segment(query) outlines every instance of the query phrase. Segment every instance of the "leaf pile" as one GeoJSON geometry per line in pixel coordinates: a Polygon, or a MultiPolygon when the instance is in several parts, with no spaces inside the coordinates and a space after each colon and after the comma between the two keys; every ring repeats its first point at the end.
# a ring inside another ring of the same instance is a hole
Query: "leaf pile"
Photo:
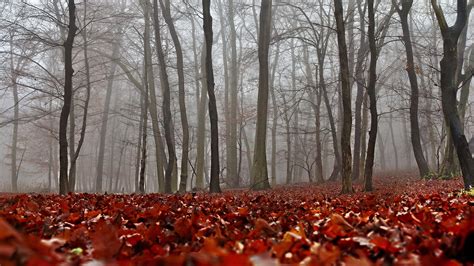
{"type": "Polygon", "coordinates": [[[372,193],[359,192],[348,196],[338,195],[339,184],[281,187],[265,192],[231,191],[216,195],[201,193],[191,193],[183,195],[115,195],[71,194],[67,196],[47,195],[20,195],[0,196],[0,265],[53,265],[58,264],[75,265],[91,262],[102,264],[143,265],[270,265],[286,264],[317,265],[460,265],[474,262],[474,198],[454,191],[462,186],[459,180],[443,181],[419,181],[389,179],[375,183],[378,190],[372,193]]]}

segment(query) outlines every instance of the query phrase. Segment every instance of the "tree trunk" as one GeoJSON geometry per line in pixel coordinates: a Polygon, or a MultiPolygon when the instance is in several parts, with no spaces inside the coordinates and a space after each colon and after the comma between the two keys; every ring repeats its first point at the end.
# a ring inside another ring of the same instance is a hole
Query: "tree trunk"
{"type": "MultiPolygon", "coordinates": [[[[172,193],[172,176],[176,158],[172,128],[171,99],[169,82],[165,57],[163,50],[160,30],[158,4],[157,0],[154,0],[153,9],[154,28],[155,38],[155,46],[158,57],[160,73],[160,80],[163,96],[162,108],[163,116],[163,123],[165,132],[165,136],[168,152],[168,161],[165,170],[165,182],[164,193],[172,193]]],[[[148,15],[145,15],[145,21],[147,21],[148,15]]],[[[148,0],[146,0],[146,5],[148,5],[148,0]]],[[[162,10],[164,7],[162,4],[162,10]]]]}
{"type": "Polygon", "coordinates": [[[215,85],[214,80],[212,57],[213,31],[212,26],[212,17],[210,11],[210,0],[202,0],[203,8],[203,25],[206,47],[206,68],[207,88],[209,100],[209,113],[211,129],[211,165],[210,188],[210,193],[221,193],[219,177],[220,172],[219,159],[219,145],[218,122],[218,115],[215,95],[214,90],[215,85]]]}
{"type": "Polygon", "coordinates": [[[334,0],[335,8],[334,12],[336,20],[337,32],[338,48],[339,52],[340,72],[342,91],[343,119],[343,124],[341,138],[342,184],[342,193],[351,193],[353,190],[352,186],[351,169],[351,133],[352,122],[350,78],[346,41],[345,38],[345,29],[343,15],[343,8],[341,0],[334,0]]]}
{"type": "MultiPolygon", "coordinates": [[[[139,128],[139,132],[137,140],[137,146],[135,166],[135,173],[134,192],[139,194],[140,190],[140,171],[141,163],[142,143],[142,139],[144,127],[144,123],[145,117],[147,114],[147,109],[145,108],[146,104],[145,99],[145,93],[141,91],[140,96],[140,113],[139,128]]],[[[146,73],[146,71],[143,72],[146,73]]]]}
{"type": "Polygon", "coordinates": [[[291,116],[287,113],[289,112],[289,108],[286,101],[285,95],[283,94],[282,96],[285,109],[285,114],[284,114],[286,125],[286,142],[287,146],[286,175],[286,184],[291,184],[293,179],[293,173],[292,152],[291,130],[290,124],[291,116]]]}
{"type": "Polygon", "coordinates": [[[205,43],[203,46],[203,50],[201,54],[202,59],[201,62],[201,77],[200,77],[202,84],[200,94],[200,101],[198,107],[198,116],[197,137],[196,168],[196,188],[203,189],[205,185],[205,176],[207,176],[206,171],[205,163],[206,145],[206,125],[205,121],[206,117],[206,107],[208,103],[207,89],[206,70],[205,64],[206,52],[205,43]]]}
{"type": "Polygon", "coordinates": [[[147,50],[147,55],[150,55],[145,58],[145,68],[147,72],[147,77],[146,82],[148,85],[149,97],[148,95],[149,102],[148,104],[150,116],[152,124],[153,134],[155,146],[155,151],[157,175],[159,190],[161,193],[165,192],[165,178],[163,172],[163,166],[166,160],[166,155],[164,149],[158,116],[155,85],[154,74],[151,53],[150,35],[149,31],[150,23],[149,12],[151,9],[150,3],[148,0],[144,0],[142,3],[142,7],[144,11],[145,24],[144,39],[144,49],[147,50]]]}
{"type": "Polygon", "coordinates": [[[393,126],[393,120],[394,120],[392,111],[391,113],[390,111],[389,124],[389,126],[393,148],[393,154],[395,161],[395,168],[398,172],[399,168],[399,164],[398,151],[397,144],[395,140],[395,134],[393,126]]]}
{"type": "Polygon", "coordinates": [[[268,58],[271,35],[272,13],[272,0],[262,0],[261,3],[260,20],[260,24],[258,42],[259,74],[259,80],[257,106],[257,117],[255,141],[254,159],[252,175],[254,182],[252,186],[254,190],[268,189],[270,186],[268,176],[266,153],[266,139],[267,121],[268,101],[269,79],[269,62],[268,58]]]}
{"type": "Polygon", "coordinates": [[[441,69],[441,83],[442,105],[444,116],[450,130],[452,140],[454,144],[462,171],[465,189],[471,189],[474,185],[474,160],[468,146],[468,143],[464,134],[456,103],[457,86],[456,82],[457,48],[458,39],[468,19],[467,14],[467,0],[457,0],[457,16],[455,24],[449,27],[442,11],[436,0],[430,0],[435,11],[438,22],[443,38],[443,57],[440,63],[441,69]]]}
{"type": "Polygon", "coordinates": [[[423,149],[421,144],[418,113],[419,105],[419,91],[415,68],[414,57],[408,21],[408,16],[414,0],[403,0],[401,3],[401,9],[395,1],[394,3],[401,20],[403,35],[403,41],[405,46],[407,61],[406,71],[407,71],[411,87],[410,106],[410,124],[411,140],[413,148],[413,152],[418,166],[420,176],[423,177],[429,175],[429,168],[423,153],[423,149]]]}
{"type": "Polygon", "coordinates": [[[116,62],[113,61],[119,56],[120,48],[120,37],[116,36],[112,49],[112,60],[111,64],[110,69],[107,75],[108,80],[107,83],[105,100],[103,113],[102,114],[100,134],[99,149],[98,153],[96,179],[96,183],[95,192],[102,192],[103,182],[103,172],[105,149],[106,138],[108,126],[108,121],[110,109],[110,104],[112,95],[112,91],[114,83],[114,78],[116,71],[116,62]]]}
{"type": "Polygon", "coordinates": [[[13,95],[14,105],[13,127],[11,149],[11,184],[12,192],[18,192],[18,183],[17,162],[17,145],[18,141],[19,109],[19,98],[17,80],[17,73],[13,59],[14,54],[13,49],[13,33],[10,37],[10,61],[11,79],[11,83],[13,95]]]}
{"type": "MultiPolygon", "coordinates": [[[[185,192],[188,176],[189,145],[189,128],[186,109],[185,86],[183,54],[180,41],[172,19],[169,0],[165,0],[165,5],[162,0],[160,2],[162,9],[163,16],[168,26],[169,31],[172,38],[173,43],[175,47],[177,60],[178,83],[178,92],[180,116],[181,120],[182,134],[182,147],[181,166],[181,170],[179,190],[181,192],[185,192]]],[[[158,21],[157,14],[156,14],[154,19],[158,21]]],[[[154,0],[156,7],[156,0],[154,0]]]]}
{"type": "MultiPolygon", "coordinates": [[[[69,189],[71,192],[75,192],[76,180],[76,163],[83,145],[85,137],[87,125],[88,111],[89,104],[90,100],[91,87],[90,72],[90,67],[88,53],[88,45],[87,32],[83,28],[82,35],[84,43],[83,46],[84,60],[86,75],[86,98],[84,102],[84,106],[80,136],[76,150],[73,149],[74,139],[73,137],[75,133],[71,125],[71,137],[70,141],[72,146],[71,147],[71,151],[73,151],[71,158],[71,164],[69,172],[69,189]]],[[[86,25],[87,5],[87,1],[84,1],[84,25],[86,25]]]]}
{"type": "Polygon", "coordinates": [[[341,162],[341,158],[339,146],[339,141],[337,135],[336,123],[334,117],[328,95],[326,85],[324,74],[324,59],[325,55],[322,52],[318,51],[319,73],[319,84],[323,98],[325,104],[329,122],[332,139],[335,157],[333,170],[328,180],[334,181],[340,173],[341,169],[340,170],[341,162]]]}
{"type": "Polygon", "coordinates": [[[229,155],[227,159],[227,172],[232,181],[232,187],[239,187],[239,177],[237,173],[237,113],[238,91],[238,86],[239,72],[237,62],[237,40],[236,28],[234,20],[234,0],[229,0],[229,6],[228,15],[230,31],[231,58],[230,71],[230,114],[230,118],[229,141],[227,149],[229,151],[229,155]]]}
{"type": "MultiPolygon", "coordinates": [[[[354,145],[353,152],[354,150],[353,166],[352,179],[357,181],[360,177],[360,161],[366,159],[361,156],[361,150],[365,150],[365,147],[361,145],[362,139],[366,137],[362,133],[362,108],[364,97],[364,90],[365,82],[364,71],[364,67],[366,59],[367,51],[365,33],[365,20],[361,18],[360,22],[360,26],[361,32],[359,49],[357,53],[357,62],[355,68],[355,81],[357,90],[355,104],[355,111],[354,115],[355,119],[354,130],[354,145]]],[[[359,2],[359,13],[360,17],[365,17],[365,9],[361,8],[359,2]]]]}
{"type": "Polygon", "coordinates": [[[369,96],[370,105],[371,123],[369,134],[369,138],[367,150],[367,155],[366,159],[364,177],[365,181],[365,185],[364,187],[365,191],[372,191],[373,189],[372,179],[373,169],[375,150],[378,128],[378,116],[377,112],[376,89],[376,75],[377,53],[377,49],[375,39],[375,35],[374,0],[368,0],[368,34],[370,54],[369,79],[369,83],[367,88],[367,92],[369,96]]]}
{"type": "Polygon", "coordinates": [[[60,175],[59,179],[60,183],[60,189],[59,191],[62,196],[69,192],[68,183],[68,151],[67,128],[71,105],[73,86],[72,81],[74,70],[72,66],[72,53],[75,35],[77,30],[76,21],[76,6],[74,0],[68,0],[69,18],[67,38],[63,45],[64,47],[64,55],[65,81],[64,88],[63,105],[60,116],[59,128],[60,166],[60,175]]]}
{"type": "Polygon", "coordinates": [[[277,134],[278,116],[278,109],[275,92],[275,82],[276,70],[278,66],[279,61],[280,45],[280,41],[276,45],[275,55],[273,64],[272,68],[271,79],[271,84],[272,88],[270,91],[272,102],[273,119],[272,124],[272,132],[271,155],[271,186],[275,186],[277,181],[276,174],[276,156],[277,142],[276,138],[277,134]]]}

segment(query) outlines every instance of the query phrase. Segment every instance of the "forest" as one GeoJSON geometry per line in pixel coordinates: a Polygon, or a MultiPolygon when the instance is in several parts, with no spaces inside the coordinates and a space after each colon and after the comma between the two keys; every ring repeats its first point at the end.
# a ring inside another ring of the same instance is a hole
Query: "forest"
{"type": "Polygon", "coordinates": [[[0,265],[446,265],[471,265],[474,261],[474,98],[470,92],[474,70],[473,0],[87,0],[0,0],[0,265]]]}

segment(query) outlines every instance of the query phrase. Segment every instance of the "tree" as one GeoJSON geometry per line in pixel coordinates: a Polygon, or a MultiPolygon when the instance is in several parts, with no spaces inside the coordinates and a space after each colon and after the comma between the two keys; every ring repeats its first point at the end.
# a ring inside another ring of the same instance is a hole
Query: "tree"
{"type": "Polygon", "coordinates": [[[114,40],[112,46],[112,53],[111,57],[112,59],[109,71],[107,75],[107,79],[106,94],[103,109],[100,132],[99,150],[97,162],[96,179],[96,183],[95,192],[102,192],[103,182],[103,173],[105,150],[105,146],[108,127],[108,123],[110,110],[110,106],[115,78],[116,71],[117,65],[116,61],[117,61],[120,54],[121,31],[119,28],[114,36],[114,40]]]}
{"type": "MultiPolygon", "coordinates": [[[[183,53],[177,31],[176,31],[173,20],[171,15],[170,4],[169,0],[164,1],[160,0],[160,4],[162,9],[162,13],[171,35],[174,46],[175,46],[176,54],[178,77],[178,92],[180,116],[181,120],[182,134],[183,132],[182,141],[181,172],[179,190],[181,192],[185,192],[186,188],[188,173],[189,147],[189,129],[186,107],[185,87],[184,72],[183,53]]],[[[155,9],[157,9],[156,0],[154,0],[154,17],[157,21],[157,15],[155,9]]],[[[157,30],[155,27],[155,33],[157,30]]]]}
{"type": "Polygon", "coordinates": [[[454,144],[461,168],[463,176],[464,185],[465,189],[472,189],[474,186],[474,160],[470,151],[467,140],[464,134],[463,129],[457,108],[457,92],[456,75],[458,55],[458,50],[457,46],[460,35],[468,20],[467,11],[467,0],[457,0],[457,16],[454,25],[448,26],[443,10],[439,5],[436,0],[431,0],[432,7],[434,9],[443,40],[443,57],[440,62],[441,72],[441,82],[442,109],[451,134],[451,138],[454,144]]]}
{"type": "Polygon", "coordinates": [[[365,180],[365,191],[373,191],[372,178],[372,174],[374,161],[376,138],[377,140],[378,122],[377,106],[376,91],[376,81],[377,51],[376,43],[375,38],[375,29],[374,6],[374,0],[368,0],[368,34],[370,54],[369,79],[369,83],[367,88],[367,92],[369,97],[370,106],[371,124],[369,134],[369,139],[368,143],[366,159],[364,176],[365,180]]]}
{"type": "Polygon", "coordinates": [[[74,70],[72,66],[72,52],[77,29],[76,22],[76,6],[74,0],[68,0],[69,18],[67,38],[63,45],[64,47],[64,56],[65,78],[64,88],[63,105],[60,117],[59,128],[59,141],[60,173],[59,178],[60,184],[60,194],[65,196],[69,191],[68,182],[68,151],[67,128],[71,105],[73,86],[72,81],[74,70]]]}
{"type": "Polygon", "coordinates": [[[418,107],[419,105],[419,91],[417,77],[415,68],[413,48],[412,49],[412,44],[408,22],[408,16],[414,0],[402,0],[400,4],[393,0],[392,1],[401,20],[403,35],[403,40],[406,52],[407,59],[406,70],[409,78],[411,90],[410,101],[410,124],[411,140],[413,148],[413,152],[418,166],[420,176],[423,177],[429,175],[429,168],[423,153],[423,149],[421,144],[420,135],[418,107]]]}
{"type": "MultiPolygon", "coordinates": [[[[88,52],[88,44],[87,33],[86,29],[82,29],[83,45],[83,51],[86,79],[86,98],[84,104],[82,122],[80,133],[80,138],[78,142],[77,148],[75,150],[71,147],[72,156],[71,157],[71,165],[69,171],[69,189],[71,192],[75,192],[76,180],[76,168],[77,160],[79,156],[81,150],[84,143],[86,132],[89,107],[91,90],[90,67],[88,52]]],[[[86,25],[87,9],[87,0],[84,0],[84,25],[86,25]]],[[[73,144],[73,138],[70,139],[71,144],[73,144]]],[[[74,135],[74,130],[71,135],[74,135]]]]}
{"type": "Polygon", "coordinates": [[[259,35],[258,40],[259,77],[257,105],[257,119],[255,140],[254,163],[253,162],[252,177],[253,182],[252,188],[256,190],[266,189],[270,188],[268,177],[267,161],[266,154],[266,140],[268,104],[269,84],[269,57],[268,59],[271,35],[272,13],[272,0],[262,0],[261,2],[259,35]]]}
{"type": "Polygon", "coordinates": [[[350,143],[351,137],[352,117],[351,110],[351,99],[350,78],[348,61],[347,48],[345,37],[345,28],[343,14],[342,0],[334,0],[334,4],[335,8],[334,12],[336,20],[337,34],[340,68],[340,73],[342,92],[343,118],[343,122],[341,138],[341,150],[342,172],[342,193],[350,193],[353,191],[351,173],[351,147],[350,143]]]}
{"type": "Polygon", "coordinates": [[[209,100],[209,112],[211,131],[211,162],[210,185],[210,193],[221,193],[219,177],[220,172],[219,159],[219,145],[218,122],[218,115],[214,87],[215,87],[213,70],[212,57],[213,32],[212,25],[212,17],[210,11],[210,0],[202,0],[203,8],[203,26],[205,38],[206,50],[206,57],[205,61],[206,65],[206,70],[207,88],[209,100]]]}
{"type": "MultiPolygon", "coordinates": [[[[170,87],[165,57],[162,45],[158,12],[158,5],[157,0],[154,0],[153,9],[154,28],[155,38],[155,46],[158,56],[160,75],[160,81],[163,94],[162,108],[163,116],[163,123],[165,132],[165,136],[168,152],[168,161],[165,170],[165,182],[164,193],[172,193],[172,176],[176,159],[176,154],[172,129],[171,99],[170,87]]],[[[145,8],[144,12],[149,12],[145,8]]],[[[163,3],[161,8],[164,8],[163,3]]]]}

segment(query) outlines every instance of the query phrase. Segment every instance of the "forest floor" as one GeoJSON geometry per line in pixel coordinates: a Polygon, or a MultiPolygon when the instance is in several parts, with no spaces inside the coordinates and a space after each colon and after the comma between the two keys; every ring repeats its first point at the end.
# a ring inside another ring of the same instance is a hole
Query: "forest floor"
{"type": "Polygon", "coordinates": [[[183,195],[114,195],[72,194],[65,196],[32,194],[0,195],[0,265],[79,265],[266,265],[294,264],[307,265],[453,265],[472,264],[474,260],[474,197],[461,193],[462,183],[460,179],[447,180],[420,180],[404,176],[375,178],[375,191],[370,193],[361,192],[361,186],[355,185],[356,191],[353,195],[339,195],[340,183],[328,183],[321,185],[302,184],[259,192],[243,190],[225,192],[221,194],[191,193],[183,195]]]}

